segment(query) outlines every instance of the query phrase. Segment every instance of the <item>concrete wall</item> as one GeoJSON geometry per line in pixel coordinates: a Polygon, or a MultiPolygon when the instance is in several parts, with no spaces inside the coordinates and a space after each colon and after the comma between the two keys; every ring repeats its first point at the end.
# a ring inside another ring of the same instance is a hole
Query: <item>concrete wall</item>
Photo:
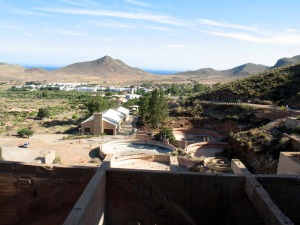
{"type": "Polygon", "coordinates": [[[292,175],[290,174],[300,175],[300,160],[293,156],[293,155],[297,156],[296,155],[300,156],[300,152],[281,152],[280,154],[278,166],[277,174],[285,174],[292,175]]]}
{"type": "Polygon", "coordinates": [[[95,174],[86,187],[83,193],[78,200],[70,213],[67,218],[62,225],[102,225],[106,224],[104,219],[104,215],[106,196],[105,192],[107,179],[106,178],[106,169],[110,167],[110,162],[111,156],[108,156],[102,163],[95,174]]]}
{"type": "Polygon", "coordinates": [[[88,121],[84,123],[81,124],[81,133],[84,134],[93,134],[94,126],[93,119],[92,121],[88,121]],[[85,128],[90,128],[90,132],[85,132],[85,128]]]}
{"type": "Polygon", "coordinates": [[[175,173],[153,172],[111,169],[107,171],[106,199],[107,197],[105,216],[106,220],[106,224],[122,225],[127,224],[141,224],[145,225],[162,224],[170,224],[174,225],[179,224],[233,224],[254,225],[265,224],[247,197],[244,190],[245,178],[238,176],[206,175],[193,173],[175,173]]]}
{"type": "Polygon", "coordinates": [[[7,162],[0,162],[0,224],[58,224],[62,224],[65,219],[81,194],[89,181],[95,172],[95,168],[65,167],[48,167],[21,163],[7,162]]]}
{"type": "Polygon", "coordinates": [[[265,190],[267,191],[271,198],[274,202],[280,209],[283,213],[291,219],[295,225],[300,223],[300,176],[287,176],[265,175],[258,175],[256,178],[262,185],[265,190]]]}
{"type": "Polygon", "coordinates": [[[113,135],[114,135],[118,134],[116,133],[117,131],[115,130],[117,130],[115,125],[112,124],[105,121],[103,121],[103,131],[104,133],[104,129],[112,129],[113,131],[113,135]]]}
{"type": "Polygon", "coordinates": [[[231,162],[231,168],[234,174],[240,174],[249,175],[251,174],[242,162],[238,159],[232,159],[231,162]]]}

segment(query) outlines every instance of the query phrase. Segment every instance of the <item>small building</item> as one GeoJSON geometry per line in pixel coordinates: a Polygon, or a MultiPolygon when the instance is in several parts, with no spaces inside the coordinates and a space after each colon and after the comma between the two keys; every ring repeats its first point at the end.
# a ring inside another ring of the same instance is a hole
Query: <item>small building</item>
{"type": "Polygon", "coordinates": [[[130,114],[134,114],[138,112],[139,110],[139,106],[137,105],[130,105],[132,106],[128,106],[130,114]]]}
{"type": "Polygon", "coordinates": [[[118,103],[122,104],[127,102],[129,100],[125,99],[127,98],[122,97],[118,98],[118,101],[117,99],[118,103]]]}
{"type": "Polygon", "coordinates": [[[128,100],[137,99],[138,99],[142,96],[141,95],[135,94],[127,94],[126,97],[128,100]]]}
{"type": "Polygon", "coordinates": [[[105,111],[99,113],[95,113],[90,117],[86,120],[81,123],[81,132],[84,134],[97,135],[101,135],[99,134],[104,133],[108,135],[115,135],[119,132],[121,127],[123,124],[127,119],[129,114],[129,110],[122,107],[119,107],[117,110],[113,109],[109,109],[105,111]]]}

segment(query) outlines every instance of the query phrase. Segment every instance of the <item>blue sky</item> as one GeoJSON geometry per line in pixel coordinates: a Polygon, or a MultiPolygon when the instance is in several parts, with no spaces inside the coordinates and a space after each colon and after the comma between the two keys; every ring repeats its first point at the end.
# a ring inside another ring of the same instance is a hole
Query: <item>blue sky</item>
{"type": "Polygon", "coordinates": [[[184,70],[192,70],[211,67],[217,69],[226,69],[250,62],[272,66],[280,57],[289,57],[300,54],[300,0],[294,0],[151,0],[62,0],[0,0],[0,62],[27,65],[38,65],[63,66],[76,62],[94,60],[107,55],[120,60],[131,66],[147,69],[184,70]]]}

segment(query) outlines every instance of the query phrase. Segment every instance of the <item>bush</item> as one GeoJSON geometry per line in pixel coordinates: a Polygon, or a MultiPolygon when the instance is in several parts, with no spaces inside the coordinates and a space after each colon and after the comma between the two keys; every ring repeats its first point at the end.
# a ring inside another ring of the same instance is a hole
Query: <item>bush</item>
{"type": "Polygon", "coordinates": [[[38,112],[38,115],[37,116],[42,119],[43,118],[49,118],[51,114],[49,109],[47,108],[40,108],[38,112]]]}
{"type": "Polygon", "coordinates": [[[0,146],[0,160],[3,160],[2,153],[2,148],[0,146]]]}
{"type": "Polygon", "coordinates": [[[165,140],[163,139],[169,140],[170,143],[173,144],[175,143],[175,137],[172,130],[169,128],[162,128],[160,132],[161,133],[159,133],[163,140],[165,140]]]}
{"type": "Polygon", "coordinates": [[[33,131],[27,128],[23,128],[19,130],[18,129],[17,134],[23,137],[25,136],[29,136],[28,137],[33,135],[33,131]]]}
{"type": "Polygon", "coordinates": [[[56,156],[53,162],[53,164],[62,164],[60,156],[56,156]]]}
{"type": "Polygon", "coordinates": [[[78,115],[76,114],[75,113],[72,117],[72,119],[77,120],[78,119],[78,115]]]}

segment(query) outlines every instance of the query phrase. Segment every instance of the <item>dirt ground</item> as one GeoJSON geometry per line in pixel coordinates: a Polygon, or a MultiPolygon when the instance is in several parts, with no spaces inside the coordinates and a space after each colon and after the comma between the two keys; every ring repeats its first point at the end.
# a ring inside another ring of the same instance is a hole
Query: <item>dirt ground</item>
{"type": "Polygon", "coordinates": [[[88,139],[74,140],[62,140],[62,138],[68,136],[61,134],[36,134],[29,138],[23,138],[12,136],[4,136],[0,137],[0,144],[2,148],[2,155],[5,161],[10,161],[31,162],[40,155],[49,150],[55,150],[56,156],[59,156],[63,165],[77,165],[98,166],[100,162],[92,162],[93,158],[99,158],[98,147],[104,142],[125,138],[127,137],[122,136],[104,136],[103,141],[101,137],[93,137],[88,139]],[[25,148],[19,147],[26,142],[30,142],[29,148],[25,148]]]}

